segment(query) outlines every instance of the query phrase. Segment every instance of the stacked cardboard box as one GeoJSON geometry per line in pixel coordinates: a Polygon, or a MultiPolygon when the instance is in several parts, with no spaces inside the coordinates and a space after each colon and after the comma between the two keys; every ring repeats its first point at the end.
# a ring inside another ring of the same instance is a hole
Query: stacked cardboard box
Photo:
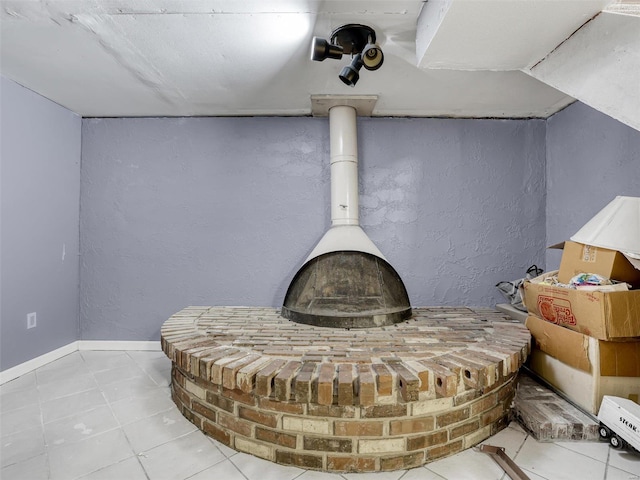
{"type": "Polygon", "coordinates": [[[580,406],[591,413],[596,414],[604,395],[613,395],[631,399],[637,402],[640,396],[640,289],[616,292],[616,287],[611,287],[610,291],[580,290],[547,284],[544,279],[556,275],[560,284],[567,284],[574,275],[582,273],[593,273],[634,286],[640,286],[640,272],[620,252],[573,242],[565,242],[559,271],[551,272],[524,283],[524,302],[529,314],[526,324],[532,334],[535,343],[530,360],[530,368],[580,406]]]}

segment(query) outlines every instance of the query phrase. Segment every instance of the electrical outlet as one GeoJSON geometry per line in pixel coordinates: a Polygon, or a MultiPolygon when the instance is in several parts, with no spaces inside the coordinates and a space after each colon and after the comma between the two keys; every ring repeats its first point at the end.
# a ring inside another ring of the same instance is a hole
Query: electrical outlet
{"type": "Polygon", "coordinates": [[[35,328],[37,325],[37,319],[36,312],[32,312],[32,313],[27,314],[27,329],[35,328]]]}

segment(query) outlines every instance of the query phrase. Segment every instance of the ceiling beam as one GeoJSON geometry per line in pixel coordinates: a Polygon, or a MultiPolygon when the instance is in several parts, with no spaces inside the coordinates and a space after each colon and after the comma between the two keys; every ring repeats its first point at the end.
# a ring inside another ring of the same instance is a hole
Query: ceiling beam
{"type": "Polygon", "coordinates": [[[618,13],[614,10],[606,10],[585,25],[550,53],[536,65],[523,71],[535,78],[563,92],[639,131],[640,128],[640,8],[634,13],[618,13]]]}

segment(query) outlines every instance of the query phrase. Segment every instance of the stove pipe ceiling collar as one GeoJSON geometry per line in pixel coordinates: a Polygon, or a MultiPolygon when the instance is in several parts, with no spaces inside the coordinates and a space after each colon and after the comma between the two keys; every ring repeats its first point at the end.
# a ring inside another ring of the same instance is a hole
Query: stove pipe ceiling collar
{"type": "Polygon", "coordinates": [[[323,61],[327,58],[340,59],[343,54],[349,54],[353,57],[350,65],[344,67],[339,75],[340,80],[347,85],[353,87],[359,81],[359,72],[362,67],[372,71],[380,68],[384,60],[384,56],[380,47],[376,42],[376,35],[374,30],[370,27],[358,24],[348,24],[337,28],[331,34],[330,41],[317,37],[313,37],[311,48],[311,60],[318,61],[323,61]]]}

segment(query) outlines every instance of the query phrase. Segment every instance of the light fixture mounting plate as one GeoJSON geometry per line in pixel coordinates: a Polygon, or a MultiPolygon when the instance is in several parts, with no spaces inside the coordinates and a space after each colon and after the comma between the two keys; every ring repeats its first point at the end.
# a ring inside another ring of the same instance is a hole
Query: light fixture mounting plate
{"type": "Polygon", "coordinates": [[[329,115],[329,110],[334,106],[350,106],[356,109],[357,115],[369,117],[373,116],[373,111],[378,99],[378,95],[343,95],[321,94],[314,94],[310,96],[311,102],[311,112],[314,117],[325,117],[329,115]]]}
{"type": "Polygon", "coordinates": [[[336,28],[331,34],[331,43],[343,47],[344,54],[351,55],[361,53],[369,41],[372,43],[376,43],[376,35],[374,30],[370,27],[359,24],[349,24],[336,28]]]}

